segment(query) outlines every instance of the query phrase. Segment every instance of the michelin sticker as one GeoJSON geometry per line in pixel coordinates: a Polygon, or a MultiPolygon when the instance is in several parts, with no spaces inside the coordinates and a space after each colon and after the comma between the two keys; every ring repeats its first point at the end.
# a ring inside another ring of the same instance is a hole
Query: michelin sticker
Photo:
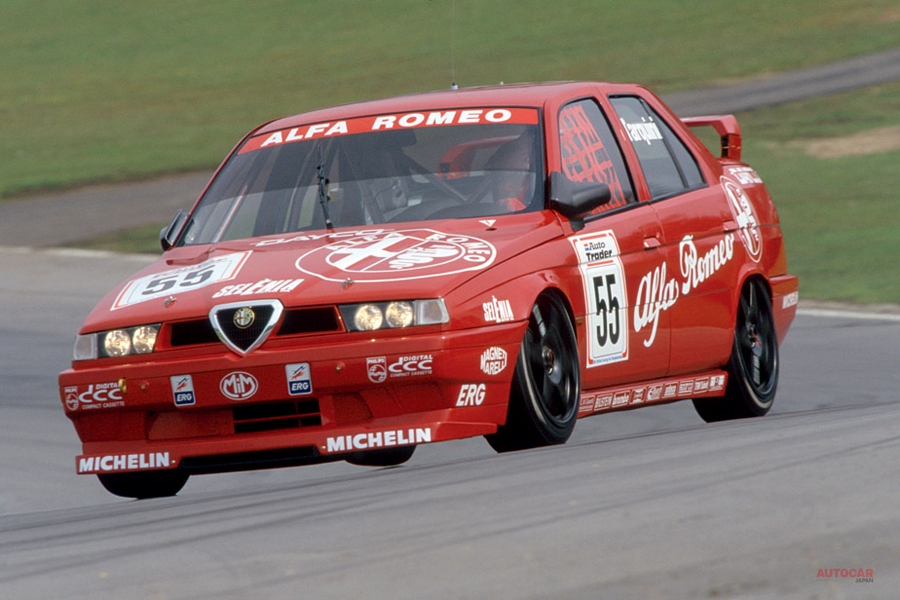
{"type": "Polygon", "coordinates": [[[392,282],[437,277],[485,269],[493,263],[496,257],[496,248],[486,241],[470,236],[443,233],[428,229],[413,229],[409,230],[366,234],[344,239],[307,252],[298,258],[295,265],[299,271],[329,281],[341,282],[349,278],[358,283],[392,282]]]}

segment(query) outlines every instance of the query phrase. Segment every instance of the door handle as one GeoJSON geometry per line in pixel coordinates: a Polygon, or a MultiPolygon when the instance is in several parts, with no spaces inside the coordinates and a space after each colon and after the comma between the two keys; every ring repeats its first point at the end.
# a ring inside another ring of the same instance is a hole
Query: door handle
{"type": "Polygon", "coordinates": [[[645,237],[643,243],[645,250],[649,250],[657,248],[661,246],[661,243],[658,237],[654,236],[649,237],[645,237]]]}
{"type": "Polygon", "coordinates": [[[723,222],[723,228],[725,233],[729,233],[735,231],[739,229],[738,224],[732,220],[727,221],[723,222]]]}

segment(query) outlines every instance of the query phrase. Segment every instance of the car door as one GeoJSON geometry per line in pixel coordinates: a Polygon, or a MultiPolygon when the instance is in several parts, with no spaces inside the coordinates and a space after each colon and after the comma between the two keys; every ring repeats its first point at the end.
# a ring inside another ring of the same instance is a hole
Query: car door
{"type": "Polygon", "coordinates": [[[739,265],[734,219],[725,199],[722,186],[708,167],[705,171],[689,146],[675,133],[677,125],[670,126],[648,99],[636,95],[609,98],[618,118],[633,146],[650,193],[652,206],[658,216],[663,232],[663,252],[666,264],[666,285],[671,285],[678,291],[666,309],[670,319],[670,354],[668,375],[683,374],[721,366],[728,355],[733,329],[731,299],[739,265]]]}
{"type": "Polygon", "coordinates": [[[647,202],[637,202],[630,173],[604,111],[594,98],[575,100],[563,106],[559,114],[560,169],[571,181],[606,183],[610,188],[612,200],[583,221],[585,226],[569,238],[579,262],[586,309],[584,319],[584,345],[580,350],[583,365],[582,388],[588,390],[639,380],[663,376],[668,366],[669,338],[668,315],[657,308],[666,303],[667,290],[661,288],[665,271],[664,253],[661,248],[662,230],[655,211],[647,202]]]}

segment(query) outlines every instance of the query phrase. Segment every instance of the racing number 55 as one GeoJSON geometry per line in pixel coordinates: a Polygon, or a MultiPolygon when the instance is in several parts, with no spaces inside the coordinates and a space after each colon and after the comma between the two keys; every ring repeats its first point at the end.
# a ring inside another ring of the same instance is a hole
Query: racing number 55
{"type": "Polygon", "coordinates": [[[620,304],[619,299],[614,290],[616,283],[616,273],[608,273],[608,274],[593,276],[593,284],[595,293],[597,322],[596,326],[596,334],[599,345],[605,347],[609,341],[613,345],[618,343],[621,330],[619,311],[620,304]],[[607,290],[604,295],[603,289],[607,290]]]}
{"type": "Polygon", "coordinates": [[[151,295],[163,293],[173,288],[177,285],[181,288],[189,288],[201,286],[214,275],[215,268],[212,264],[203,268],[197,270],[167,274],[152,280],[148,283],[146,288],[142,291],[142,295],[151,295]]]}
{"type": "Polygon", "coordinates": [[[625,304],[624,278],[621,264],[616,258],[609,261],[582,267],[585,277],[589,304],[588,325],[588,348],[589,352],[588,367],[597,366],[626,359],[627,354],[627,335],[622,326],[625,321],[622,314],[625,304]]]}

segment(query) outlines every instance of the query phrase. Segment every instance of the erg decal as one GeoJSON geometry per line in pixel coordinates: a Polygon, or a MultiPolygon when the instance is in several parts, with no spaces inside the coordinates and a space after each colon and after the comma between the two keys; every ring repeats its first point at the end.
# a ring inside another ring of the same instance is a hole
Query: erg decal
{"type": "Polygon", "coordinates": [[[492,264],[496,256],[496,249],[490,243],[475,237],[443,233],[428,229],[413,229],[400,231],[366,234],[339,240],[325,246],[308,251],[297,259],[295,265],[298,270],[325,280],[341,282],[350,277],[357,283],[369,282],[375,283],[429,278],[485,269],[492,264]]]}
{"type": "Polygon", "coordinates": [[[195,391],[191,375],[170,376],[170,384],[172,389],[175,406],[185,406],[194,405],[196,401],[195,391]]]}

